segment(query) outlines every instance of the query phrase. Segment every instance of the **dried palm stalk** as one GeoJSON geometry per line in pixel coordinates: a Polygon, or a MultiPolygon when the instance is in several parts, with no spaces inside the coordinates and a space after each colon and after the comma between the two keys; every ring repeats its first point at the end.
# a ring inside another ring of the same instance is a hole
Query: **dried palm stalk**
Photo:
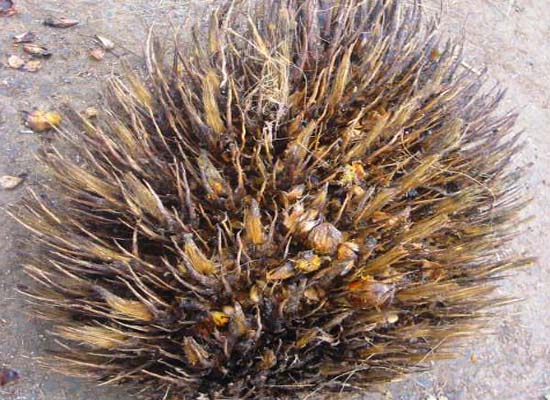
{"type": "Polygon", "coordinates": [[[54,147],[43,155],[58,184],[54,196],[30,196],[13,215],[32,232],[40,251],[25,268],[35,283],[24,292],[36,303],[38,312],[54,324],[53,333],[63,346],[48,359],[55,368],[71,375],[92,376],[105,383],[132,382],[150,398],[197,398],[201,394],[215,398],[275,398],[292,392],[361,391],[424,368],[428,360],[451,356],[453,339],[480,334],[491,307],[507,301],[491,294],[501,273],[529,262],[502,253],[512,236],[523,201],[517,176],[506,167],[518,147],[518,135],[511,134],[516,115],[495,113],[503,94],[501,90],[483,92],[484,78],[461,68],[461,46],[440,40],[434,25],[422,22],[420,8],[394,0],[268,0],[253,4],[234,1],[213,14],[206,34],[194,33],[192,45],[178,45],[169,61],[151,37],[148,41],[144,77],[132,72],[110,82],[108,106],[99,122],[82,118],[61,132],[64,144],[70,144],[78,154],[76,160],[54,147]]]}

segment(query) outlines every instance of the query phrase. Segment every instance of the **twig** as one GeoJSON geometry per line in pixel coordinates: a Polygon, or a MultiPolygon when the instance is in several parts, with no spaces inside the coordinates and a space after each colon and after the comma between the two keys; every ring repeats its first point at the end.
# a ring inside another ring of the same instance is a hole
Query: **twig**
{"type": "Polygon", "coordinates": [[[480,76],[483,74],[477,70],[464,61],[462,61],[460,65],[472,72],[478,76],[480,76]]]}

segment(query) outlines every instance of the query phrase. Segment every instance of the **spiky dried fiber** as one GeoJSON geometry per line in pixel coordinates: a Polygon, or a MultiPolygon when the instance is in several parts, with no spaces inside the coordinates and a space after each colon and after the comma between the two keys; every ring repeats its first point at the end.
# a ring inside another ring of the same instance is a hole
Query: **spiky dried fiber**
{"type": "Polygon", "coordinates": [[[43,154],[59,186],[53,198],[29,197],[14,216],[32,231],[42,251],[24,268],[36,283],[26,290],[40,314],[51,321],[63,348],[48,359],[57,369],[73,375],[92,376],[109,383],[132,382],[151,397],[195,398],[202,394],[217,398],[275,398],[289,394],[338,390],[360,391],[424,368],[427,360],[450,356],[449,345],[455,338],[479,334],[491,307],[504,301],[491,295],[500,272],[525,264],[528,260],[502,255],[502,246],[511,239],[522,203],[518,176],[506,168],[517,149],[518,135],[511,135],[515,114],[496,114],[502,91],[483,92],[484,78],[461,68],[461,47],[440,39],[434,25],[422,22],[420,7],[394,0],[271,0],[256,3],[233,2],[212,15],[205,41],[196,32],[191,46],[178,45],[170,63],[149,39],[144,80],[130,71],[125,79],[112,79],[110,105],[97,123],[83,117],[61,135],[80,155],[76,160],[53,148],[43,154]]]}

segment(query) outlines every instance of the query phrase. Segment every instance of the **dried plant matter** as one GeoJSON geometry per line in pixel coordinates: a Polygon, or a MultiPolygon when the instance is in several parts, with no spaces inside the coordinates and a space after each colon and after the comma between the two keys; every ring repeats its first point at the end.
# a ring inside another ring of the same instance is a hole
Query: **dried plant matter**
{"type": "Polygon", "coordinates": [[[173,59],[167,60],[152,39],[148,43],[145,79],[132,72],[110,84],[110,107],[94,121],[82,116],[77,124],[59,133],[79,153],[76,161],[54,147],[43,155],[59,184],[58,193],[49,199],[32,195],[14,215],[31,230],[43,251],[24,267],[36,283],[26,290],[40,314],[52,322],[63,349],[46,359],[54,368],[73,375],[90,376],[109,383],[131,382],[150,398],[198,398],[200,393],[216,398],[275,398],[290,394],[345,390],[360,391],[423,368],[428,360],[450,356],[450,345],[456,338],[479,334],[491,307],[507,301],[493,296],[494,282],[500,273],[529,261],[502,255],[503,246],[509,242],[522,202],[517,176],[506,168],[518,146],[511,132],[515,116],[495,114],[502,92],[483,93],[483,78],[461,68],[460,47],[440,40],[432,25],[421,22],[420,8],[389,0],[295,1],[270,0],[253,7],[248,3],[232,3],[212,16],[206,36],[196,32],[191,46],[177,45],[173,59]]]}

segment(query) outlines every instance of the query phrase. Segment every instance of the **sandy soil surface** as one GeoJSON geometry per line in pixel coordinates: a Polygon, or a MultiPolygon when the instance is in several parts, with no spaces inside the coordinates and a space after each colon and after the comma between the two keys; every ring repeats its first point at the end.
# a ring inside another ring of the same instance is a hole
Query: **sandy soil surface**
{"type": "MultiPolygon", "coordinates": [[[[443,29],[453,35],[465,38],[467,57],[465,67],[480,71],[487,65],[492,80],[510,88],[504,106],[521,112],[518,128],[524,130],[527,147],[516,161],[518,165],[533,164],[526,179],[526,190],[534,199],[526,214],[535,218],[524,227],[512,250],[540,257],[536,266],[515,273],[503,283],[501,291],[525,300],[508,307],[501,318],[494,321],[495,335],[467,345],[460,358],[436,366],[434,370],[391,385],[381,394],[366,395],[363,399],[444,400],[474,399],[483,400],[505,400],[550,399],[550,270],[547,265],[550,255],[546,228],[550,226],[550,130],[550,0],[442,0],[443,29]]],[[[130,1],[64,0],[20,0],[16,2],[18,14],[7,18],[0,16],[0,64],[11,55],[24,53],[12,46],[11,36],[30,30],[38,35],[37,43],[45,45],[53,54],[36,74],[0,67],[0,175],[26,175],[24,183],[14,191],[0,191],[0,209],[15,203],[30,188],[35,188],[46,179],[32,154],[52,138],[51,134],[35,134],[25,129],[21,113],[40,106],[54,108],[67,101],[80,110],[98,104],[101,84],[113,70],[117,71],[123,57],[136,62],[149,25],[154,22],[161,33],[172,23],[187,32],[192,20],[205,18],[205,10],[215,2],[206,0],[134,0],[130,1]],[[116,49],[101,61],[90,60],[89,53],[95,46],[93,38],[97,33],[115,41],[116,49]],[[43,20],[52,15],[76,18],[81,22],[74,28],[58,29],[42,26],[43,20]]],[[[16,368],[22,376],[18,383],[0,388],[0,400],[88,400],[92,398],[104,400],[130,399],[121,388],[99,388],[89,383],[63,377],[40,369],[34,357],[41,354],[47,343],[44,328],[32,317],[22,313],[22,299],[15,291],[22,278],[20,265],[29,249],[17,243],[25,234],[0,210],[0,367],[16,368]]],[[[439,11],[440,1],[428,0],[423,5],[430,14],[439,11]]]]}

